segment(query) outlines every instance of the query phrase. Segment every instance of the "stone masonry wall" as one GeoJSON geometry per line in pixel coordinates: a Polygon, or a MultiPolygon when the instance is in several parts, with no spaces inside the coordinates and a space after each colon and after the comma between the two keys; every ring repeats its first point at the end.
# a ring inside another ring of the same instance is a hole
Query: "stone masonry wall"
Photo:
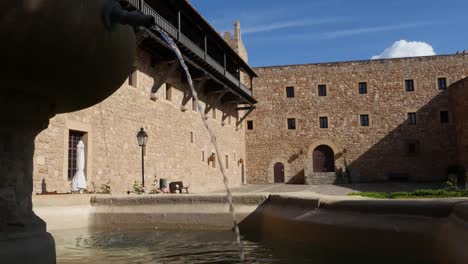
{"type": "MultiPolygon", "coordinates": [[[[96,188],[110,180],[113,193],[122,193],[132,189],[134,181],[141,182],[141,149],[137,143],[136,134],[143,126],[149,135],[145,159],[146,188],[152,183],[154,176],[172,181],[180,181],[191,185],[190,191],[203,192],[224,189],[218,163],[214,169],[207,159],[214,151],[208,133],[204,127],[198,113],[192,110],[192,102],[187,103],[187,112],[180,111],[184,92],[188,89],[184,75],[177,71],[167,82],[173,85],[171,102],[165,99],[165,84],[159,89],[157,101],[150,100],[150,90],[154,83],[153,78],[159,69],[150,67],[150,57],[144,51],[138,51],[137,87],[125,84],[113,95],[103,102],[88,109],[73,113],[58,115],[51,120],[49,127],[37,137],[34,161],[34,192],[40,192],[45,182],[47,191],[70,192],[70,183],[67,176],[68,142],[69,129],[87,132],[85,139],[87,145],[86,162],[86,173],[89,189],[93,190],[90,183],[94,182],[96,188]],[[191,141],[193,132],[193,144],[191,141]]],[[[226,157],[229,166],[226,171],[232,186],[241,185],[243,168],[238,162],[241,159],[245,160],[245,132],[241,129],[236,129],[235,124],[237,114],[234,110],[219,106],[215,119],[210,111],[208,122],[217,135],[221,150],[222,162],[226,167],[226,157]],[[227,120],[222,126],[222,111],[230,113],[232,120],[230,124],[227,120]]],[[[69,96],[80,96],[79,92],[69,96]]],[[[202,94],[202,102],[206,101],[202,94]]]]}
{"type": "Polygon", "coordinates": [[[333,149],[336,161],[336,171],[349,172],[352,181],[386,181],[392,176],[405,175],[414,181],[424,181],[441,180],[445,178],[445,168],[456,160],[456,151],[453,119],[447,124],[440,123],[440,111],[449,110],[448,90],[438,90],[437,78],[446,77],[448,85],[468,76],[468,54],[366,61],[266,67],[255,69],[260,77],[254,81],[254,93],[258,102],[257,108],[248,119],[253,121],[255,129],[246,131],[247,169],[249,183],[273,183],[273,166],[278,161],[285,165],[286,182],[303,182],[305,177],[313,177],[312,153],[318,145],[327,145],[333,149]],[[360,127],[359,114],[368,114],[370,118],[370,127],[360,127]],[[415,92],[405,92],[405,79],[413,79],[415,83],[415,92]],[[407,125],[407,114],[411,112],[417,112],[417,125],[407,125]],[[408,154],[407,150],[409,142],[419,142],[417,154],[408,154]],[[328,116],[329,129],[319,129],[319,120],[320,116],[328,116]],[[297,130],[287,130],[287,118],[297,118],[297,130]],[[318,84],[327,84],[327,97],[318,97],[318,84]],[[367,82],[368,94],[358,94],[358,82],[367,82]],[[286,86],[295,86],[295,98],[286,98],[286,86]]]}
{"type": "Polygon", "coordinates": [[[451,86],[450,101],[450,108],[452,112],[455,126],[456,133],[457,147],[457,151],[458,163],[462,165],[466,168],[468,168],[468,78],[466,78],[454,84],[451,86]]]}

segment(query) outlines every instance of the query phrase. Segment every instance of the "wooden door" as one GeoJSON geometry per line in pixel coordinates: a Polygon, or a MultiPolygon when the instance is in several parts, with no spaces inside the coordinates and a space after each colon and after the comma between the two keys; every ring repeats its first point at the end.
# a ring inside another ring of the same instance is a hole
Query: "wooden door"
{"type": "Polygon", "coordinates": [[[313,164],[314,172],[333,172],[334,170],[334,155],[333,151],[330,147],[323,145],[316,148],[313,153],[313,164]]]}
{"type": "Polygon", "coordinates": [[[284,165],[281,163],[276,163],[274,166],[274,183],[283,183],[285,182],[285,178],[284,165]]]}

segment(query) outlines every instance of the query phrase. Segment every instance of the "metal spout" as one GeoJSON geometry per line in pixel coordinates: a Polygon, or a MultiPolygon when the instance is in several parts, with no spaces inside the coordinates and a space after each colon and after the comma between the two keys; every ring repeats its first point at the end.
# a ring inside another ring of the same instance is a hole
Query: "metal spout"
{"type": "Polygon", "coordinates": [[[109,3],[105,9],[104,14],[104,22],[107,28],[111,30],[116,24],[129,25],[136,28],[140,27],[151,28],[155,23],[155,18],[149,15],[145,15],[137,11],[128,11],[122,7],[118,1],[114,0],[109,0],[109,3]]]}

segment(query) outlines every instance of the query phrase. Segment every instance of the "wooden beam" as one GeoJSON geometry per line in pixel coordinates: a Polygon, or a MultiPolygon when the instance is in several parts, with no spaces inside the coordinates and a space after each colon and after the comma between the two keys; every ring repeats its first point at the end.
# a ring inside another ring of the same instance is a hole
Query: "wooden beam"
{"type": "Polygon", "coordinates": [[[220,101],[221,101],[222,97],[223,97],[230,91],[227,89],[224,89],[224,90],[210,93],[213,94],[219,94],[212,103],[208,105],[205,109],[205,114],[208,114],[210,110],[211,110],[217,106],[218,106],[220,101]]]}
{"type": "Polygon", "coordinates": [[[151,100],[157,100],[158,98],[156,94],[160,88],[173,73],[177,70],[179,66],[179,62],[177,61],[173,63],[171,63],[168,65],[168,69],[164,72],[162,74],[158,79],[155,75],[153,86],[151,90],[151,96],[150,94],[151,100]]]}
{"type": "Polygon", "coordinates": [[[252,105],[244,116],[237,121],[236,127],[238,127],[256,108],[256,107],[252,105]]]}
{"type": "MultiPolygon", "coordinates": [[[[181,107],[181,111],[185,112],[188,110],[186,106],[187,104],[193,96],[191,89],[187,89],[184,93],[184,98],[183,98],[181,107]]],[[[197,84],[193,84],[196,86],[194,87],[198,94],[199,92],[204,90],[204,86],[206,82],[210,79],[209,75],[206,74],[204,78],[202,78],[197,84]]]]}

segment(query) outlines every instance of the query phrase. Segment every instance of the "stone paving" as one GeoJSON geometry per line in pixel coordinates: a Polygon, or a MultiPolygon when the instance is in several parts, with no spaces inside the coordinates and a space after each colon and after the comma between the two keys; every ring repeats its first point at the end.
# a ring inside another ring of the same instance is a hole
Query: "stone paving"
{"type": "Polygon", "coordinates": [[[231,191],[235,193],[281,193],[308,192],[326,195],[335,195],[340,196],[347,195],[354,192],[360,192],[364,191],[369,192],[385,192],[408,191],[413,191],[419,189],[435,189],[443,187],[443,183],[361,183],[359,184],[327,185],[296,185],[280,184],[258,185],[245,185],[241,187],[235,188],[231,191]]]}

